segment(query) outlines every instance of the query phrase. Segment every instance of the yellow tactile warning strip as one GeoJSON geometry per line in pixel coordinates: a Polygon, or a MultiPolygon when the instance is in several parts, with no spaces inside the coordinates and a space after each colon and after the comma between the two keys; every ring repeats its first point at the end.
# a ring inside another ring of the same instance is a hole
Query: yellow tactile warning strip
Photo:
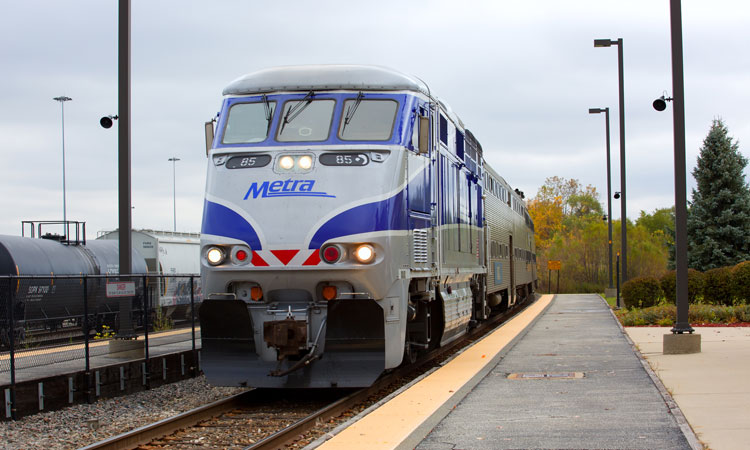
{"type": "MultiPolygon", "coordinates": [[[[487,366],[496,363],[502,350],[518,335],[526,329],[549,305],[553,299],[553,295],[546,295],[491,334],[467,349],[444,366],[428,376],[321,445],[318,449],[395,449],[404,444],[407,440],[424,438],[417,431],[434,416],[440,416],[437,420],[441,419],[469,391],[461,392],[473,378],[487,366]],[[442,415],[436,414],[442,410],[446,411],[442,415]]],[[[411,449],[417,442],[406,444],[411,449]]],[[[429,432],[427,428],[422,434],[429,432]]]]}

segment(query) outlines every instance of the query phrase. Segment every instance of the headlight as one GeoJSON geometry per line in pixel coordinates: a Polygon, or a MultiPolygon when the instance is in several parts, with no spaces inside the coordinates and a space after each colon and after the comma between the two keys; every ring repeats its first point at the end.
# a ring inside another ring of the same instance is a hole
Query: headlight
{"type": "Polygon", "coordinates": [[[291,169],[294,165],[294,159],[290,156],[283,156],[279,161],[279,166],[283,169],[287,170],[291,169]]]}
{"type": "Polygon", "coordinates": [[[355,249],[354,255],[358,262],[366,264],[373,261],[375,257],[375,252],[373,246],[368,244],[362,244],[355,249]]]}
{"type": "Polygon", "coordinates": [[[312,166],[312,159],[310,156],[304,155],[299,158],[297,163],[300,168],[304,170],[309,170],[312,166]]]}
{"type": "Polygon", "coordinates": [[[225,258],[225,252],[221,248],[217,247],[210,247],[206,253],[206,258],[209,264],[215,266],[221,264],[225,258]]]}

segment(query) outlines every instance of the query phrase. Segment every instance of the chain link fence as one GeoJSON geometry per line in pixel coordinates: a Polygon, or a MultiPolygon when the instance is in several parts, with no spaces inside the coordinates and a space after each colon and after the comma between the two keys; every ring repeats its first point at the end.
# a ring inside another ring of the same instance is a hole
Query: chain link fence
{"type": "Polygon", "coordinates": [[[103,356],[121,359],[145,359],[146,363],[152,353],[167,351],[170,346],[185,349],[185,342],[192,342],[192,350],[199,348],[198,307],[202,299],[199,275],[136,275],[126,276],[108,275],[61,276],[0,276],[0,384],[14,388],[18,378],[26,376],[43,366],[58,365],[63,374],[80,370],[90,371],[94,358],[103,356]]]}

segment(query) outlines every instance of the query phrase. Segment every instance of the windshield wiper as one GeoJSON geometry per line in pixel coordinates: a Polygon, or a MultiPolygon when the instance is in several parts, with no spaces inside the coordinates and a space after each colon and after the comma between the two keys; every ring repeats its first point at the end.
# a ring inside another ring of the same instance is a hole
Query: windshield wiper
{"type": "Polygon", "coordinates": [[[349,106],[346,113],[342,130],[342,134],[354,115],[364,96],[360,90],[354,104],[349,106]]]}
{"type": "Polygon", "coordinates": [[[283,119],[280,132],[278,133],[282,133],[285,125],[289,123],[297,117],[300,113],[306,109],[312,101],[314,95],[314,91],[310,91],[306,96],[293,107],[288,110],[283,119]]]}
{"type": "Polygon", "coordinates": [[[264,104],[265,113],[267,122],[267,129],[266,136],[269,133],[272,121],[273,113],[269,102],[266,95],[264,93],[262,96],[262,100],[264,104]]]}

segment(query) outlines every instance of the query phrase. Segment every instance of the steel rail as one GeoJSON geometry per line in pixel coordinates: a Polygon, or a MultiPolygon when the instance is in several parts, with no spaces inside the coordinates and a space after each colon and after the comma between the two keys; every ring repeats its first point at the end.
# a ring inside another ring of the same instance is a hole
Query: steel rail
{"type": "Polygon", "coordinates": [[[398,368],[382,376],[371,386],[355,392],[314,413],[244,449],[245,450],[272,450],[280,448],[292,443],[302,435],[313,428],[319,423],[337,417],[342,413],[362,402],[374,393],[386,387],[397,379],[420,369],[434,360],[450,354],[467,345],[467,341],[480,337],[493,329],[533,303],[528,297],[510,309],[489,319],[471,330],[459,339],[445,346],[427,353],[412,364],[398,368]]]}
{"type": "MultiPolygon", "coordinates": [[[[293,442],[306,432],[312,429],[319,423],[339,416],[344,412],[365,401],[368,397],[391,384],[398,379],[419,370],[436,359],[449,355],[466,346],[467,342],[482,336],[534,302],[526,298],[508,310],[493,317],[472,329],[459,339],[445,346],[429,352],[413,363],[396,369],[383,375],[371,386],[352,393],[248,447],[244,450],[264,450],[281,448],[293,442]]],[[[180,414],[127,432],[84,447],[78,450],[129,450],[177,432],[178,430],[194,426],[204,420],[211,419],[265,395],[273,395],[271,390],[254,389],[180,414]]]]}
{"type": "Polygon", "coordinates": [[[81,448],[78,450],[127,450],[132,449],[173,433],[180,429],[194,426],[200,422],[217,416],[241,406],[251,400],[259,393],[255,389],[211,403],[163,420],[153,423],[81,448]]]}

